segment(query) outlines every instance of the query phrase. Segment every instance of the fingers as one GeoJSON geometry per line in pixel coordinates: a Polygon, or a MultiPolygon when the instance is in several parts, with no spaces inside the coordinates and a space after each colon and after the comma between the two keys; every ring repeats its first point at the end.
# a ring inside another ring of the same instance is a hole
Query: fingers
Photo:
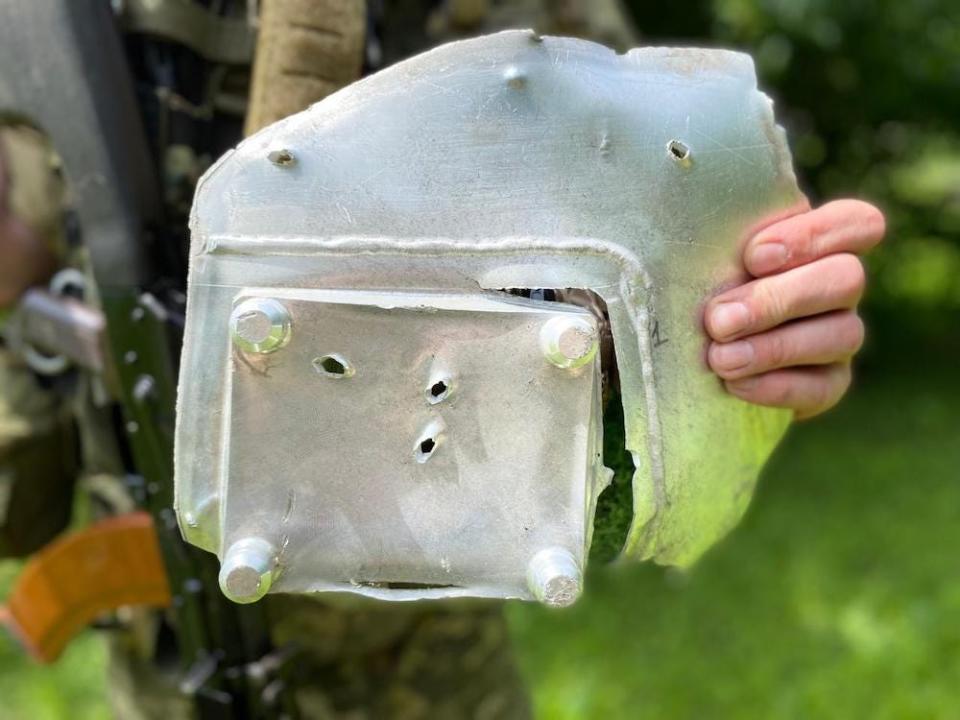
{"type": "Polygon", "coordinates": [[[865,273],[860,260],[852,254],[835,254],[774,276],[758,279],[727,291],[709,301],[705,314],[705,323],[708,334],[716,341],[725,342],[767,330],[790,320],[836,310],[854,308],[859,301],[865,288],[865,273]]]}
{"type": "Polygon", "coordinates": [[[885,219],[880,210],[868,203],[857,200],[838,200],[826,204],[816,209],[784,219],[759,231],[748,243],[744,251],[744,260],[747,271],[757,278],[799,266],[835,253],[862,253],[876,245],[883,237],[885,230],[885,219]]]}
{"type": "Polygon", "coordinates": [[[722,294],[708,302],[703,322],[712,340],[707,360],[731,393],[751,403],[794,409],[798,418],[810,417],[834,406],[850,385],[850,359],[861,347],[865,329],[853,310],[864,292],[865,273],[857,256],[881,241],[886,226],[882,213],[872,205],[856,200],[839,200],[813,210],[781,219],[757,231],[744,248],[744,266],[756,279],[722,294]]]}
{"type": "Polygon", "coordinates": [[[812,417],[834,406],[848,389],[851,381],[850,362],[812,367],[799,367],[775,370],[763,374],[725,382],[728,391],[744,400],[755,404],[793,409],[797,419],[812,417]]]}
{"type": "Polygon", "coordinates": [[[796,366],[822,365],[848,361],[861,347],[864,339],[864,323],[853,311],[839,311],[790,323],[769,331],[729,343],[713,343],[708,350],[708,361],[712,369],[723,379],[733,380],[785,367],[796,366]]]}

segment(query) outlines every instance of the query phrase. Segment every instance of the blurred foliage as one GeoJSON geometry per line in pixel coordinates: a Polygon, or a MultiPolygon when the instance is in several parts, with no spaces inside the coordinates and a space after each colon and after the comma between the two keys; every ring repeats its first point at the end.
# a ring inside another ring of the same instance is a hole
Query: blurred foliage
{"type": "MultiPolygon", "coordinates": [[[[888,217],[888,241],[867,260],[874,279],[866,303],[872,325],[885,320],[914,320],[916,313],[945,315],[960,310],[960,2],[953,0],[682,0],[671,4],[631,0],[630,4],[645,44],[701,44],[737,48],[752,54],[756,62],[761,87],[775,98],[778,120],[787,127],[801,183],[815,204],[841,195],[861,197],[880,205],[888,217]]],[[[943,323],[929,322],[929,332],[942,332],[943,323]]]]}

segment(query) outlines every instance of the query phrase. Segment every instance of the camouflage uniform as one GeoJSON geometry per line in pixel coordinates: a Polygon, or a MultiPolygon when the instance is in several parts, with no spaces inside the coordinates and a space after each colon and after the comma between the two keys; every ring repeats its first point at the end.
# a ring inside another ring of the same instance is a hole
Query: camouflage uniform
{"type": "MultiPolygon", "coordinates": [[[[69,498],[74,480],[77,461],[72,452],[73,442],[72,423],[56,388],[42,383],[23,361],[0,344],[0,557],[7,555],[22,556],[38,549],[67,522],[70,509],[69,498]]],[[[63,235],[61,226],[64,188],[52,153],[42,134],[27,125],[11,123],[0,126],[0,234],[5,253],[26,252],[34,256],[20,263],[36,267],[41,275],[29,279],[38,280],[52,269],[53,258],[62,255],[63,235]]],[[[17,263],[8,263],[0,271],[0,285],[6,285],[5,290],[27,279],[19,277],[17,263]]],[[[15,289],[1,294],[13,297],[15,289]]]]}
{"type": "MultiPolygon", "coordinates": [[[[270,595],[265,600],[272,639],[277,647],[294,644],[299,648],[294,675],[297,703],[304,718],[526,718],[531,712],[510,651],[507,629],[499,603],[460,601],[437,604],[383,604],[370,601],[270,595]]],[[[438,4],[418,0],[368,1],[378,31],[365,43],[366,18],[363,3],[341,3],[334,0],[261,0],[260,33],[277,32],[272,7],[285,6],[285,11],[317,15],[317,5],[326,8],[325,22],[341,22],[339,29],[294,36],[270,57],[258,57],[253,72],[255,97],[257,73],[271,62],[294,64],[308,81],[288,85],[278,82],[265,98],[256,98],[246,124],[249,131],[303,108],[358,77],[362,65],[371,71],[444,41],[514,27],[532,27],[541,33],[583,36],[623,50],[635,44],[635,36],[617,0],[450,0],[438,4]]],[[[111,634],[110,697],[117,717],[171,720],[189,716],[189,705],[175,687],[179,670],[175,656],[158,646],[158,614],[130,609],[120,614],[127,630],[111,634]]],[[[169,145],[163,148],[167,204],[189,200],[189,189],[210,158],[183,146],[169,145]]],[[[42,394],[30,401],[18,399],[13,413],[8,402],[0,411],[22,415],[33,402],[44,403],[42,394]]],[[[85,434],[97,427],[95,414],[81,423],[85,434]]],[[[110,483],[99,482],[100,495],[110,495],[110,483]]],[[[2,418],[0,429],[6,436],[10,420],[2,418]]],[[[146,3],[131,2],[135,10],[146,3]]]]}

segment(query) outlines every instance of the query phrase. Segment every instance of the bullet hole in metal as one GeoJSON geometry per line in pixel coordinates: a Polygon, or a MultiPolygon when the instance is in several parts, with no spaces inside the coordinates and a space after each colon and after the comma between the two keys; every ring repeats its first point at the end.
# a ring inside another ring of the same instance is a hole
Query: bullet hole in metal
{"type": "Polygon", "coordinates": [[[443,380],[435,382],[430,388],[429,391],[431,398],[434,402],[438,402],[444,398],[449,391],[449,387],[443,380]]]}
{"type": "Polygon", "coordinates": [[[335,355],[327,355],[313,359],[312,364],[317,372],[323,375],[334,378],[340,378],[349,377],[354,374],[354,370],[350,364],[342,357],[335,355]]]}
{"type": "Polygon", "coordinates": [[[684,166],[688,166],[691,161],[691,150],[686,144],[679,140],[675,139],[669,142],[667,146],[668,153],[674,161],[684,166]]]}
{"type": "Polygon", "coordinates": [[[296,160],[295,157],[291,151],[287,149],[279,149],[268,152],[268,160],[275,165],[282,167],[288,167],[294,165],[296,160]]]}
{"type": "Polygon", "coordinates": [[[418,443],[415,455],[418,463],[425,463],[431,457],[437,446],[437,441],[431,437],[426,437],[418,443]]]}

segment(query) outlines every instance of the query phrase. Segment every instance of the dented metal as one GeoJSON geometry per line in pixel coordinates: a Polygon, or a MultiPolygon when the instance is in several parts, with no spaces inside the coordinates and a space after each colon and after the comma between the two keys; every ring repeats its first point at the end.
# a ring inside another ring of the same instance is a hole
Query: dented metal
{"type": "Polygon", "coordinates": [[[648,48],[621,55],[589,42],[510,31],[435,49],[365,79],[248,139],[218,162],[202,180],[194,206],[188,313],[180,384],[176,449],[177,512],[185,538],[225,559],[224,591],[242,601],[267,592],[349,591],[392,600],[458,596],[521,597],[563,606],[579,595],[597,497],[610,476],[601,463],[599,318],[575,305],[506,295],[504,288],[582,288],[604,300],[615,341],[628,447],[635,460],[634,517],[624,555],[688,565],[741,518],[762,464],[790,421],[788,413],[749,405],[726,394],[703,361],[702,302],[720,287],[740,279],[739,242],[751,227],[799,200],[786,143],[746,56],[726,51],[648,48]],[[253,548],[270,555],[230,572],[253,548]]]}

